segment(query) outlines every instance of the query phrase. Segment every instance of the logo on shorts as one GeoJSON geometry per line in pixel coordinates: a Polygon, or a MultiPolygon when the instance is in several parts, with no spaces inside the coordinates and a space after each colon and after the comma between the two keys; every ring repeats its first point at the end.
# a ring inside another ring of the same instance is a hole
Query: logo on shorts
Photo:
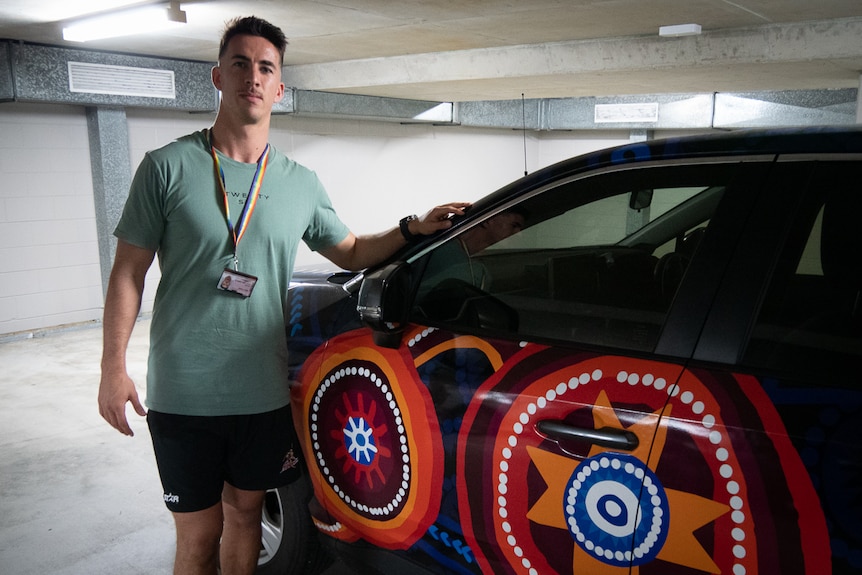
{"type": "Polygon", "coordinates": [[[178,495],[175,495],[171,493],[165,493],[163,496],[165,503],[171,503],[178,504],[180,499],[178,495]]]}
{"type": "Polygon", "coordinates": [[[295,456],[293,449],[291,448],[285,456],[284,458],[282,470],[281,471],[282,473],[288,470],[296,467],[300,460],[295,456]]]}

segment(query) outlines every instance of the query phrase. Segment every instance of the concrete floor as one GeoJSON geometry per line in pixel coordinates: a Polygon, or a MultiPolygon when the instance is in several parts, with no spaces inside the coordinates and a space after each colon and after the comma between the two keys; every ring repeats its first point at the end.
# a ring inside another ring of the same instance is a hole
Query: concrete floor
{"type": "MultiPolygon", "coordinates": [[[[135,437],[129,438],[112,429],[99,415],[97,405],[102,330],[97,326],[58,332],[22,340],[0,339],[0,524],[0,575],[125,575],[171,573],[174,550],[173,521],[162,500],[162,493],[145,420],[127,409],[135,437]]],[[[149,321],[138,322],[129,345],[128,369],[144,398],[149,321]]],[[[346,573],[338,563],[327,574],[346,573]]]]}
{"type": "MultiPolygon", "coordinates": [[[[146,421],[132,412],[131,424],[136,436],[128,438],[115,431],[99,415],[97,405],[102,330],[96,327],[47,334],[37,338],[0,342],[0,364],[3,376],[0,385],[0,574],[13,575],[155,574],[172,572],[174,545],[173,521],[162,501],[162,495],[146,421]]],[[[141,387],[145,379],[149,321],[142,321],[136,326],[128,353],[130,374],[141,387]]]]}

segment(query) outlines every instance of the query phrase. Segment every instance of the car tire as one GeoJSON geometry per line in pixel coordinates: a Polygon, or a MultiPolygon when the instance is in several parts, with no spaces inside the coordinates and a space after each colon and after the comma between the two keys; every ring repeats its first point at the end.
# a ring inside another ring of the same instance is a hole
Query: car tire
{"type": "Polygon", "coordinates": [[[308,476],[303,476],[292,484],[267,491],[263,507],[261,523],[262,531],[261,548],[256,575],[300,575],[321,573],[331,562],[317,538],[317,531],[311,520],[308,504],[313,493],[308,476]]]}

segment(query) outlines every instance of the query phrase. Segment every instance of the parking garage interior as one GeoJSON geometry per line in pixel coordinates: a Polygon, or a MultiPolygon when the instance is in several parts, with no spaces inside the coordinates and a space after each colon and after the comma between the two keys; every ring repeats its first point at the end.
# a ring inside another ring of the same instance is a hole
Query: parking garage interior
{"type": "MultiPolygon", "coordinates": [[[[631,0],[617,2],[554,0],[525,3],[481,1],[379,2],[178,2],[187,23],[173,30],[79,43],[63,39],[62,28],[88,14],[127,9],[129,2],[104,0],[87,7],[78,2],[11,0],[0,5],[0,355],[4,375],[0,395],[0,572],[11,574],[169,573],[173,554],[173,524],[164,508],[145,422],[133,418],[135,438],[121,437],[100,418],[96,407],[104,297],[116,247],[113,235],[135,169],[147,151],[212,124],[219,103],[210,75],[225,20],[252,12],[281,26],[289,38],[283,74],[287,94],[274,111],[270,141],[281,152],[316,171],[346,224],[358,234],[394,227],[401,217],[449,200],[475,201],[519,177],[569,157],[621,143],[671,136],[743,129],[862,124],[862,9],[857,0],[776,3],[763,0],[666,0],[653,7],[631,0]]],[[[130,373],[141,387],[146,379],[147,329],[160,270],[150,269],[140,318],[129,351],[130,373]]],[[[305,249],[296,265],[326,265],[320,256],[305,249]]]]}

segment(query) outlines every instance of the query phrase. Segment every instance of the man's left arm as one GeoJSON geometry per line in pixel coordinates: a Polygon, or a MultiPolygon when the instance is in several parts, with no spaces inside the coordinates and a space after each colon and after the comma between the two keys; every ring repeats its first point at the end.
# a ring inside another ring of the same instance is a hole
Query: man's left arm
{"type": "MultiPolygon", "coordinates": [[[[339,243],[319,252],[325,257],[343,269],[358,271],[383,261],[403,247],[408,241],[399,226],[378,234],[357,236],[352,233],[339,243]]],[[[462,215],[471,204],[466,202],[456,202],[438,206],[429,211],[424,215],[406,223],[409,233],[416,236],[432,234],[440,230],[446,229],[452,225],[451,218],[456,215],[462,215]]]]}

